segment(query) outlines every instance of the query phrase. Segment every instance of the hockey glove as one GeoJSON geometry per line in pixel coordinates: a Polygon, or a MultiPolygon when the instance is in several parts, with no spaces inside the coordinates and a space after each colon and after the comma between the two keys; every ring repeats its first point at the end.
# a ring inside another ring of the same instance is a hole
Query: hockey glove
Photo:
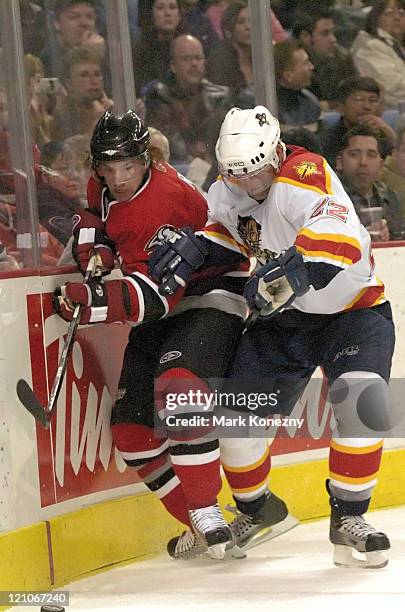
{"type": "Polygon", "coordinates": [[[115,262],[115,250],[113,241],[108,236],[105,231],[103,222],[96,216],[86,211],[81,214],[75,214],[73,221],[74,227],[73,234],[72,254],[80,269],[83,273],[87,270],[88,263],[92,255],[97,254],[102,265],[103,275],[107,274],[114,268],[115,262]],[[84,223],[92,225],[87,227],[83,226],[84,223]]]}
{"type": "Polygon", "coordinates": [[[54,293],[53,301],[54,311],[66,321],[71,321],[76,305],[79,304],[83,305],[80,315],[79,324],[83,324],[103,322],[125,321],[128,317],[128,313],[125,306],[128,302],[127,289],[126,284],[118,280],[106,282],[97,277],[89,278],[88,283],[82,283],[70,282],[56,289],[54,293]]]}
{"type": "Polygon", "coordinates": [[[163,295],[173,295],[180,287],[184,287],[194,272],[202,265],[207,254],[207,250],[203,242],[200,238],[196,237],[190,228],[186,227],[173,231],[171,235],[155,247],[149,261],[149,272],[153,279],[160,284],[159,289],[159,293],[163,295]]]}
{"type": "Polygon", "coordinates": [[[294,246],[283,252],[277,257],[264,265],[250,278],[245,287],[244,295],[248,305],[252,312],[259,313],[264,316],[269,314],[274,315],[291,305],[295,298],[304,295],[310,289],[306,268],[301,254],[297,252],[296,247],[294,246]]]}

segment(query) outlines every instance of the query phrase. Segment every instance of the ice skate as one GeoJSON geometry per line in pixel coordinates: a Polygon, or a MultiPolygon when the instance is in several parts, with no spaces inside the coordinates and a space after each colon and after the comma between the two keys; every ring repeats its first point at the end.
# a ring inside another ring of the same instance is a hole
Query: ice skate
{"type": "Polygon", "coordinates": [[[334,564],[338,566],[349,567],[380,568],[385,567],[388,563],[387,551],[390,547],[390,543],[386,534],[377,531],[365,521],[364,516],[339,516],[337,512],[332,509],[330,528],[330,540],[334,547],[334,564]]]}
{"type": "Polygon", "coordinates": [[[188,529],[179,536],[172,538],[167,545],[167,551],[170,556],[175,559],[185,559],[183,560],[193,559],[207,552],[208,547],[205,541],[198,537],[196,535],[192,530],[188,529]]]}
{"type": "Polygon", "coordinates": [[[298,521],[293,515],[289,514],[286,504],[272,492],[266,491],[266,500],[260,511],[253,515],[243,514],[237,508],[230,506],[226,508],[237,516],[229,526],[234,536],[237,547],[243,550],[247,550],[261,543],[276,537],[298,525],[298,521]]]}
{"type": "Polygon", "coordinates": [[[218,505],[216,505],[188,511],[193,529],[197,537],[203,540],[207,546],[207,552],[210,557],[216,559],[223,559],[227,550],[233,548],[234,544],[234,539],[232,531],[226,522],[218,505]]]}

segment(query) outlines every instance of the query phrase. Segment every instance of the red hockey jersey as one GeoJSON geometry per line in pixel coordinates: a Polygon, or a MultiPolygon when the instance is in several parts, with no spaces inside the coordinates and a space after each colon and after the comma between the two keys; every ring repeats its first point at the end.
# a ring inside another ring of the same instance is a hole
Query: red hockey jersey
{"type": "Polygon", "coordinates": [[[164,297],[159,294],[158,287],[148,273],[148,258],[153,247],[170,230],[186,226],[195,231],[201,230],[207,222],[207,205],[205,200],[193,185],[168,164],[158,164],[151,167],[146,181],[129,201],[119,202],[113,199],[107,187],[91,178],[88,184],[88,210],[79,211],[74,231],[77,241],[84,242],[102,228],[113,242],[120,260],[124,277],[123,281],[127,284],[131,301],[131,314],[128,318],[136,323],[165,316],[177,306],[175,312],[197,307],[216,307],[245,316],[245,307],[241,293],[246,277],[247,261],[232,263],[233,275],[226,278],[223,266],[219,270],[212,266],[201,275],[196,275],[188,286],[184,297],[184,290],[179,290],[174,296],[164,297]],[[235,271],[240,274],[238,288],[235,271]]]}

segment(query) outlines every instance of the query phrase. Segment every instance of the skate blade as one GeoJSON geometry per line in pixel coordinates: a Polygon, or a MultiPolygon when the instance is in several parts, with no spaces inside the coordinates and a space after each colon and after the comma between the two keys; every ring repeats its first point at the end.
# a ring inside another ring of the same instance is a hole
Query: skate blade
{"type": "Polygon", "coordinates": [[[299,523],[298,519],[294,516],[292,514],[288,514],[287,517],[278,523],[270,527],[265,527],[261,530],[245,545],[240,547],[245,551],[252,548],[267,541],[271,540],[296,527],[299,523]]]}
{"type": "Polygon", "coordinates": [[[227,544],[229,544],[229,542],[223,542],[225,543],[220,543],[212,545],[213,546],[208,547],[207,552],[208,556],[213,559],[217,559],[221,560],[225,558],[227,544]]]}
{"type": "Polygon", "coordinates": [[[383,550],[367,552],[362,553],[349,546],[339,545],[335,545],[333,560],[335,565],[339,567],[345,567],[349,568],[358,567],[368,569],[379,569],[388,565],[388,557],[386,551],[383,550]]]}
{"type": "Polygon", "coordinates": [[[230,547],[226,549],[224,558],[225,560],[232,559],[244,559],[248,556],[246,554],[239,546],[235,545],[231,545],[230,547]]]}

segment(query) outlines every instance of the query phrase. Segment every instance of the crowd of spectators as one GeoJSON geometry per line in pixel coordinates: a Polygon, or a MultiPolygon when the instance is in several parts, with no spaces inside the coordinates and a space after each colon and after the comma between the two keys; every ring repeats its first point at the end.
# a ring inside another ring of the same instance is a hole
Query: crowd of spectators
{"type": "MultiPolygon", "coordinates": [[[[286,145],[304,146],[325,156],[346,185],[361,218],[375,240],[405,240],[405,122],[402,117],[405,104],[405,0],[273,0],[271,22],[279,119],[286,145]]],[[[231,106],[246,108],[255,105],[249,6],[247,0],[127,0],[138,111],[142,114],[164,156],[205,193],[217,174],[214,150],[221,121],[231,106]]],[[[95,124],[105,110],[114,110],[106,28],[106,0],[19,0],[25,60],[26,93],[36,170],[37,194],[42,231],[49,233],[51,242],[56,245],[47,261],[54,264],[66,244],[75,207],[86,205],[86,184],[90,171],[88,161],[89,139],[95,124]]],[[[13,173],[10,158],[8,127],[8,101],[0,69],[0,226],[9,225],[1,232],[0,249],[4,260],[5,247],[20,262],[10,226],[13,219],[13,173]]]]}

